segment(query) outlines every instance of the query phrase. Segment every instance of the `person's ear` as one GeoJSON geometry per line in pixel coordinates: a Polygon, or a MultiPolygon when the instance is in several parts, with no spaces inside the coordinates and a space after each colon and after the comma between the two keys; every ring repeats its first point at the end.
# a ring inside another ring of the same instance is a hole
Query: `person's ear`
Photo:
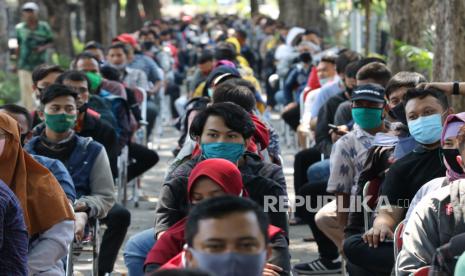
{"type": "Polygon", "coordinates": [[[272,256],[272,248],[270,244],[269,243],[266,247],[266,260],[268,261],[272,256]]]}
{"type": "Polygon", "coordinates": [[[185,252],[186,263],[187,267],[196,267],[196,263],[192,253],[189,249],[187,249],[183,252],[185,252]]]}
{"type": "Polygon", "coordinates": [[[44,111],[40,110],[37,110],[37,113],[39,117],[41,120],[42,121],[46,120],[45,119],[44,111]]]}
{"type": "Polygon", "coordinates": [[[456,155],[456,160],[457,162],[460,166],[465,172],[465,164],[464,166],[462,156],[458,155],[457,157],[456,155]]]}
{"type": "Polygon", "coordinates": [[[249,147],[252,142],[252,137],[251,137],[247,139],[245,139],[245,146],[244,144],[245,148],[245,149],[249,148],[249,147]]]}

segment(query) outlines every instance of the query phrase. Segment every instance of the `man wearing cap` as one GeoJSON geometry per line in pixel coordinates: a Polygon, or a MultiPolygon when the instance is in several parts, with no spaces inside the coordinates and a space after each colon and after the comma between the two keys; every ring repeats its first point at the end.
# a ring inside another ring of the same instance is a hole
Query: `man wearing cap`
{"type": "MultiPolygon", "coordinates": [[[[352,92],[352,113],[354,124],[353,130],[339,139],[333,146],[330,158],[330,175],[327,188],[327,192],[337,195],[336,199],[324,206],[318,212],[314,218],[318,227],[327,237],[331,239],[341,252],[344,236],[344,228],[347,223],[348,213],[341,209],[343,207],[347,209],[349,206],[349,198],[355,191],[360,173],[363,168],[367,156],[367,152],[373,142],[376,133],[387,131],[384,121],[384,109],[385,105],[384,92],[384,88],[376,84],[366,84],[360,86],[352,92]]],[[[294,267],[297,272],[309,275],[318,275],[322,273],[338,273],[342,267],[338,256],[334,256],[330,259],[322,256],[320,258],[309,263],[305,263],[299,264],[294,267]]]]}
{"type": "Polygon", "coordinates": [[[16,26],[16,34],[18,42],[18,48],[17,52],[18,60],[17,66],[21,92],[21,101],[28,110],[33,110],[34,108],[32,76],[32,72],[35,67],[46,62],[46,49],[51,48],[52,47],[53,37],[52,32],[47,22],[38,20],[38,14],[39,8],[37,4],[32,2],[27,2],[22,7],[22,13],[23,21],[16,26]]]}

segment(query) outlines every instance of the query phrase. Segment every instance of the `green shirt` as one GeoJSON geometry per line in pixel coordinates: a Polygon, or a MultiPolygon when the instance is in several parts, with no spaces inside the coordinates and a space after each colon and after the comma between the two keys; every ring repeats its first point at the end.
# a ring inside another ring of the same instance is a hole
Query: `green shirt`
{"type": "Polygon", "coordinates": [[[44,45],[49,43],[53,41],[53,35],[48,23],[43,21],[39,21],[35,30],[31,30],[25,22],[19,23],[16,27],[16,33],[20,52],[18,59],[18,68],[26,70],[31,71],[37,66],[46,62],[46,51],[39,52],[35,52],[36,48],[44,45]]]}

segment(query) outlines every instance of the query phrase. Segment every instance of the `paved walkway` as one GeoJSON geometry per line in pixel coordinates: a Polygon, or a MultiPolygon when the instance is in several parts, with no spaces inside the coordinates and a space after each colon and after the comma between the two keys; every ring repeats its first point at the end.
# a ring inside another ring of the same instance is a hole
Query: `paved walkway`
{"type": "MultiPolygon", "coordinates": [[[[175,147],[179,134],[174,128],[168,126],[163,128],[163,136],[160,138],[155,138],[152,147],[157,150],[160,157],[160,162],[144,176],[142,184],[142,190],[147,200],[141,201],[137,209],[132,202],[127,203],[132,215],[132,219],[130,228],[126,239],[134,234],[153,226],[154,220],[154,211],[158,198],[157,198],[164,174],[169,164],[173,158],[171,151],[175,147]]],[[[290,249],[292,257],[291,261],[292,265],[296,263],[313,259],[317,257],[317,250],[315,242],[303,242],[302,237],[312,235],[307,226],[292,226],[290,229],[290,249]]],[[[282,148],[282,156],[284,160],[284,172],[286,177],[290,199],[294,200],[293,181],[293,159],[294,155],[297,150],[294,148],[289,148],[283,145],[282,148]]],[[[127,271],[125,267],[121,249],[117,262],[114,275],[126,275],[127,271]]],[[[278,124],[276,113],[273,117],[273,124],[278,124]]]]}

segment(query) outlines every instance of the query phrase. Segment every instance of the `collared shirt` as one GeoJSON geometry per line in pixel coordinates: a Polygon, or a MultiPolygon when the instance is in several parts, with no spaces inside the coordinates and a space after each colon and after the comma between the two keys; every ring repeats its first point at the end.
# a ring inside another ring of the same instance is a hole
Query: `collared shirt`
{"type": "Polygon", "coordinates": [[[320,92],[316,98],[310,110],[312,118],[317,117],[319,111],[321,107],[325,104],[327,100],[336,95],[339,93],[344,91],[344,87],[341,80],[337,77],[336,77],[333,82],[329,83],[325,85],[320,88],[320,92]]]}
{"type": "Polygon", "coordinates": [[[353,194],[357,185],[358,179],[363,168],[367,157],[367,152],[374,140],[374,136],[361,129],[356,123],[353,130],[339,139],[334,145],[330,157],[330,177],[328,183],[327,191],[330,193],[338,193],[353,194]]]}
{"type": "Polygon", "coordinates": [[[142,89],[146,91],[150,88],[148,83],[147,76],[144,72],[144,71],[138,69],[127,67],[124,70],[124,77],[123,81],[125,85],[129,88],[137,88],[142,89]]]}
{"type": "Polygon", "coordinates": [[[0,270],[2,275],[27,275],[27,268],[28,238],[28,233],[25,224],[22,210],[19,201],[7,185],[0,180],[0,212],[1,216],[0,225],[0,270]]]}
{"type": "Polygon", "coordinates": [[[146,73],[148,80],[149,81],[154,84],[158,81],[163,80],[163,72],[161,68],[150,58],[147,56],[140,54],[135,54],[134,57],[133,61],[129,64],[128,63],[128,67],[141,70],[146,73]]]}
{"type": "Polygon", "coordinates": [[[36,52],[36,49],[41,46],[45,45],[53,41],[53,37],[52,32],[47,22],[39,21],[35,29],[30,29],[25,22],[19,23],[16,27],[16,34],[20,51],[18,59],[18,68],[27,70],[31,71],[37,66],[41,64],[46,63],[46,51],[36,52]]]}

